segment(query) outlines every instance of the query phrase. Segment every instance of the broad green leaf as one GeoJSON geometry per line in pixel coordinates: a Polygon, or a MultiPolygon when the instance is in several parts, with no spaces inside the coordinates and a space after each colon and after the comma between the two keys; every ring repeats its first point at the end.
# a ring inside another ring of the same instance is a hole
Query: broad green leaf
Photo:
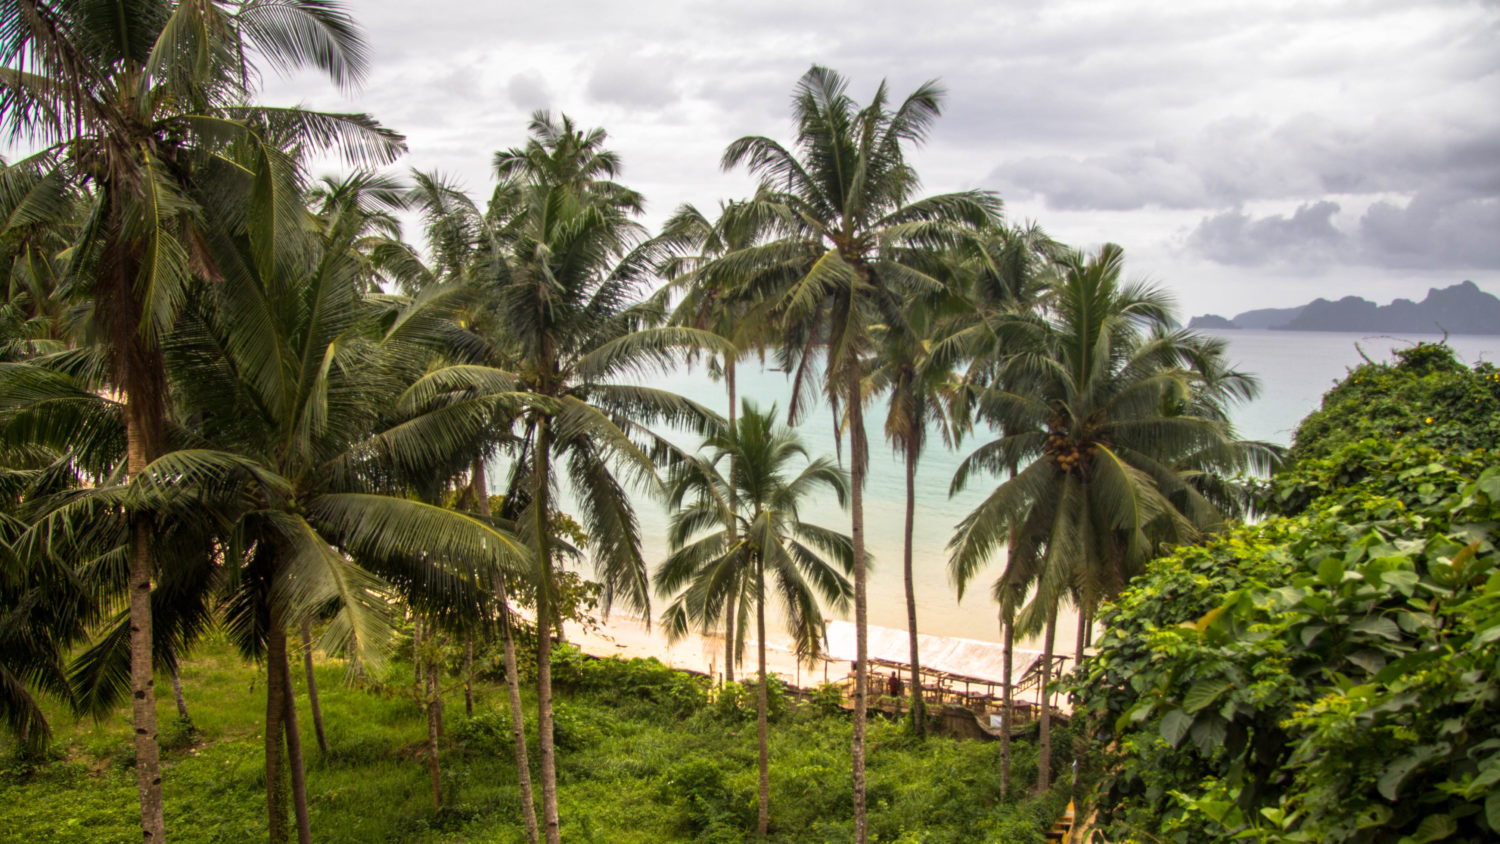
{"type": "Polygon", "coordinates": [[[1388,765],[1377,782],[1377,791],[1388,800],[1395,801],[1401,785],[1409,774],[1419,766],[1422,760],[1416,756],[1407,755],[1400,758],[1388,765]]]}
{"type": "Polygon", "coordinates": [[[1189,731],[1195,745],[1204,756],[1211,756],[1213,751],[1223,745],[1227,736],[1227,723],[1220,717],[1216,715],[1197,720],[1189,731]]]}
{"type": "Polygon", "coordinates": [[[1406,596],[1410,596],[1421,577],[1412,571],[1400,570],[1382,572],[1381,578],[1384,583],[1389,584],[1402,594],[1406,596]]]}
{"type": "Polygon", "coordinates": [[[1232,684],[1222,678],[1200,681],[1194,684],[1188,691],[1184,697],[1182,707],[1187,713],[1195,713],[1214,703],[1224,692],[1231,688],[1232,684]]]}
{"type": "Polygon", "coordinates": [[[1500,789],[1490,791],[1485,802],[1485,815],[1492,832],[1500,835],[1500,789]]]}
{"type": "Polygon", "coordinates": [[[1349,626],[1352,630],[1370,633],[1394,641],[1402,641],[1401,632],[1397,625],[1389,618],[1382,616],[1370,616],[1354,622],[1349,626]]]}
{"type": "Polygon", "coordinates": [[[1176,708],[1167,713],[1160,722],[1160,732],[1163,739],[1172,747],[1177,747],[1192,725],[1194,719],[1180,708],[1176,708]]]}
{"type": "Polygon", "coordinates": [[[1302,628],[1300,632],[1300,639],[1304,648],[1310,647],[1313,641],[1322,633],[1328,629],[1328,625],[1322,624],[1311,624],[1302,628]]]}
{"type": "Polygon", "coordinates": [[[1436,814],[1425,817],[1413,835],[1401,840],[1413,844],[1428,844],[1428,842],[1438,841],[1449,837],[1458,831],[1457,823],[1449,816],[1445,814],[1436,814]]]}
{"type": "Polygon", "coordinates": [[[1453,557],[1451,564],[1456,574],[1461,575],[1466,565],[1473,559],[1480,547],[1480,542],[1476,540],[1467,545],[1453,557]]]}
{"type": "Polygon", "coordinates": [[[1492,468],[1485,471],[1476,482],[1475,486],[1477,490],[1488,496],[1492,502],[1500,499],[1500,471],[1492,468]]]}
{"type": "Polygon", "coordinates": [[[1370,649],[1364,649],[1350,654],[1346,657],[1349,661],[1362,668],[1371,675],[1378,674],[1386,665],[1385,655],[1370,649]]]}
{"type": "Polygon", "coordinates": [[[1318,579],[1326,586],[1330,588],[1336,587],[1343,580],[1344,564],[1338,558],[1330,556],[1323,559],[1318,566],[1318,579]]]}

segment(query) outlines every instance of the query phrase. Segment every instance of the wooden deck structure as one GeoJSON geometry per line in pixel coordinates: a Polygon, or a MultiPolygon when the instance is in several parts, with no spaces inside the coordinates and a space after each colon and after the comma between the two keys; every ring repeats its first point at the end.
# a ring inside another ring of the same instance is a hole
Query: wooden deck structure
{"type": "MultiPolygon", "coordinates": [[[[923,701],[932,709],[955,707],[970,711],[982,727],[989,731],[993,715],[1004,717],[1002,681],[925,668],[919,674],[923,701]]],[[[907,710],[910,698],[907,684],[911,670],[908,663],[872,658],[867,678],[866,698],[868,707],[899,716],[907,710]]],[[[1014,684],[1012,728],[1034,721],[1039,711],[1043,681],[1043,661],[1039,657],[1014,684]]],[[[855,675],[852,669],[838,684],[843,692],[845,708],[852,709],[855,675]]],[[[1060,675],[1069,657],[1053,655],[1049,677],[1055,679],[1060,675]]]]}

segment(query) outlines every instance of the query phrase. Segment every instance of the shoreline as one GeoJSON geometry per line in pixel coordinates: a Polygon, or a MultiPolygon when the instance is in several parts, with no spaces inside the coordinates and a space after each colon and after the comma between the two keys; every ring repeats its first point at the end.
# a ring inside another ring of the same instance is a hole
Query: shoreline
{"type": "MultiPolygon", "coordinates": [[[[622,613],[612,613],[591,630],[574,622],[565,629],[567,641],[585,653],[595,657],[654,658],[669,667],[710,676],[716,685],[723,681],[725,644],[723,635],[691,633],[676,642],[669,642],[659,624],[648,624],[645,619],[622,613]]],[[[766,644],[768,673],[775,674],[796,685],[814,685],[822,680],[822,669],[800,665],[793,651],[774,637],[769,637],[766,644]],[[817,680],[808,681],[816,672],[817,680]]],[[[755,640],[748,637],[745,644],[745,658],[736,672],[736,681],[756,675],[755,640]]],[[[834,680],[843,675],[829,671],[828,680],[834,680]]]]}
{"type": "MultiPolygon", "coordinates": [[[[725,644],[723,635],[692,633],[670,644],[660,626],[639,617],[617,612],[598,620],[597,626],[591,628],[575,623],[567,625],[564,631],[567,642],[593,657],[654,658],[669,667],[707,675],[716,685],[722,682],[725,644]]],[[[841,679],[853,671],[850,663],[819,660],[812,666],[799,663],[786,638],[772,635],[767,640],[767,671],[791,685],[807,688],[841,679]]],[[[1072,658],[1077,629],[1077,615],[1070,609],[1060,610],[1054,653],[1072,658]]],[[[756,676],[756,640],[748,636],[745,645],[745,658],[735,673],[739,681],[756,676]]],[[[1041,651],[1043,643],[1037,638],[1016,641],[1017,675],[1025,669],[1021,654],[1041,651]]],[[[884,628],[872,624],[871,629],[895,630],[905,637],[906,628],[884,628]]],[[[999,645],[994,639],[970,639],[989,645],[999,645]]]]}

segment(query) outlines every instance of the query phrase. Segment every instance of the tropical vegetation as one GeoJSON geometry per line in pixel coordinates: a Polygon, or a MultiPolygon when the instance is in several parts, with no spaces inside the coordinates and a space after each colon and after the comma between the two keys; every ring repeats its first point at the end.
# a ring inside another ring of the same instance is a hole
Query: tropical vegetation
{"type": "Polygon", "coordinates": [[[654,233],[606,130],[538,111],[520,144],[494,152],[487,202],[438,172],[390,172],[405,140],[370,118],[259,104],[258,74],[310,65],[347,90],[367,72],[367,50],[351,13],[329,0],[99,2],[0,1],[0,126],[31,149],[0,173],[0,711],[8,754],[2,787],[29,840],[108,838],[139,822],[142,839],[525,839],[1036,840],[1074,789],[1114,840],[1485,840],[1497,825],[1495,463],[1500,375],[1426,344],[1349,374],[1284,450],[1238,437],[1230,416],[1260,385],[1228,360],[1225,342],[1180,327],[1160,288],[1125,281],[1123,248],[1079,252],[1005,216],[990,191],[925,194],[910,156],[937,126],[944,94],[935,81],[895,98],[884,83],[863,103],[840,74],[815,65],[795,85],[790,142],[753,134],[728,143],[721,166],[748,170],[756,190],[709,213],[684,204],[654,233]],[[951,488],[984,492],[945,550],[958,595],[992,566],[1005,655],[997,745],[937,737],[918,647],[916,477],[923,456],[939,446],[965,453],[951,488]],[[869,567],[866,519],[872,427],[899,456],[906,486],[903,554],[910,683],[880,705],[911,720],[870,718],[869,567]],[[657,620],[670,636],[724,636],[724,683],[640,661],[594,659],[565,644],[564,625],[594,625],[615,610],[657,620]],[[817,689],[792,689],[767,669],[768,614],[783,623],[803,661],[824,652],[826,614],[852,611],[854,677],[817,689]],[[740,396],[740,368],[773,361],[790,385],[785,421],[740,396]],[[724,416],[660,383],[700,363],[726,387],[724,416]],[[1072,679],[1056,685],[1058,614],[1072,606],[1079,621],[1072,679]],[[791,426],[829,410],[838,454],[810,455],[791,426]],[[1014,674],[1041,672],[1037,723],[1020,724],[1014,674]],[[641,508],[667,508],[667,553],[653,560],[641,508]],[[804,517],[819,497],[848,508],[848,532],[804,517]],[[1041,660],[1014,666],[1016,642],[1039,637],[1041,660]],[[176,718],[158,715],[157,678],[172,684],[176,718]],[[348,171],[315,177],[308,164],[328,152],[348,171]],[[1056,689],[1069,691],[1080,723],[1059,722],[1056,689]],[[753,636],[754,681],[732,682],[753,636]],[[1075,783],[1055,782],[1058,761],[1084,762],[1075,783]]]}
{"type": "Polygon", "coordinates": [[[1394,364],[1371,363],[1353,370],[1297,430],[1293,464],[1272,479],[1267,500],[1275,516],[1161,558],[1105,613],[1098,648],[1070,681],[1095,746],[1106,749],[1106,775],[1094,800],[1110,840],[1401,841],[1489,841],[1499,832],[1500,713],[1500,582],[1495,527],[1500,514],[1500,470],[1496,469],[1495,413],[1500,412],[1500,376],[1488,362],[1465,368],[1444,346],[1424,344],[1400,351],[1394,364]]]}

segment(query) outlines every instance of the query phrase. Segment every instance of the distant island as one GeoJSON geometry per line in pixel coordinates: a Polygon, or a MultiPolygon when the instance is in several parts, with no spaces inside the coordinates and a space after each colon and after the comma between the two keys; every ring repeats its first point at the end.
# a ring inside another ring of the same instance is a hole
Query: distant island
{"type": "Polygon", "coordinates": [[[1420,303],[1400,298],[1383,307],[1361,297],[1349,296],[1334,302],[1321,297],[1301,307],[1256,309],[1242,313],[1230,319],[1214,314],[1193,317],[1188,327],[1202,329],[1242,329],[1411,333],[1500,334],[1500,299],[1482,290],[1471,280],[1445,288],[1432,288],[1420,303]]]}

